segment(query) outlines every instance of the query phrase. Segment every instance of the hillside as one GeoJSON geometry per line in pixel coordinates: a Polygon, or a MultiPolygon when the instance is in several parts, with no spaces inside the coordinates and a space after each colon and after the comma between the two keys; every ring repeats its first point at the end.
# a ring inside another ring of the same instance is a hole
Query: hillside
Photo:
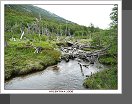
{"type": "Polygon", "coordinates": [[[69,36],[69,35],[73,36],[74,35],[76,36],[81,35],[85,36],[89,34],[90,32],[95,31],[99,31],[99,28],[96,28],[91,25],[91,27],[89,27],[81,26],[77,24],[60,17],[55,14],[43,9],[37,7],[32,5],[5,5],[5,33],[6,39],[7,39],[11,38],[11,34],[21,34],[23,30],[25,33],[26,34],[41,34],[50,35],[48,34],[57,35],[55,34],[69,36]],[[10,35],[10,36],[8,35],[9,33],[10,35]]]}
{"type": "MultiPolygon", "coordinates": [[[[39,16],[40,14],[42,18],[48,20],[54,20],[58,22],[64,22],[68,20],[65,20],[65,19],[58,16],[53,13],[52,13],[48,11],[32,5],[5,5],[5,9],[11,9],[17,12],[29,14],[32,16],[37,17],[35,18],[39,18],[39,16]]],[[[69,20],[68,22],[70,22],[69,20]]]]}
{"type": "MultiPolygon", "coordinates": [[[[65,19],[55,14],[43,9],[30,4],[6,4],[5,7],[5,36],[10,33],[10,35],[13,34],[21,34],[23,30],[26,34],[41,34],[46,35],[50,34],[55,35],[59,35],[64,36],[62,35],[69,36],[89,36],[90,38],[90,34],[97,32],[103,31],[103,30],[97,27],[93,27],[95,26],[92,24],[88,27],[79,25],[79,24],[73,22],[65,19]],[[31,30],[32,32],[32,33],[30,32],[31,30]]],[[[111,25],[115,24],[113,23],[109,24],[111,25]]],[[[112,19],[111,16],[110,18],[112,19]]],[[[117,17],[112,17],[115,18],[117,17]]],[[[116,18],[115,20],[117,20],[116,18]]]]}

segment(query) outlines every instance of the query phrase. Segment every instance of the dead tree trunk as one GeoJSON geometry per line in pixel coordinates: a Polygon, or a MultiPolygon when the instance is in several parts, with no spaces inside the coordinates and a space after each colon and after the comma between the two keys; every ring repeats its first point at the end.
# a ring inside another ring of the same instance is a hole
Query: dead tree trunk
{"type": "Polygon", "coordinates": [[[20,39],[22,39],[24,34],[24,30],[21,35],[20,39]]]}
{"type": "Polygon", "coordinates": [[[63,53],[65,56],[65,53],[69,61],[69,59],[72,59],[77,58],[87,61],[91,64],[93,64],[98,61],[98,58],[102,55],[104,55],[106,51],[110,48],[111,45],[110,45],[107,47],[100,50],[89,52],[85,52],[87,51],[80,50],[80,48],[77,48],[79,47],[74,44],[71,45],[73,46],[67,47],[61,47],[61,51],[65,52],[63,53]]]}

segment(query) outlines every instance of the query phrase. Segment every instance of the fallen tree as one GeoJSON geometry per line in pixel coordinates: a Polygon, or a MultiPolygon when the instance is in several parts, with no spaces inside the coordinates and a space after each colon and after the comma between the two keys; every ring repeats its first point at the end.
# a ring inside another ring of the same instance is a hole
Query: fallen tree
{"type": "MultiPolygon", "coordinates": [[[[93,51],[88,52],[81,49],[83,48],[82,45],[78,45],[76,42],[76,44],[72,44],[72,46],[70,47],[61,47],[62,55],[62,59],[63,59],[67,62],[71,59],[79,58],[80,59],[90,62],[90,64],[94,64],[94,62],[96,62],[100,56],[105,55],[107,50],[112,46],[110,45],[109,45],[106,47],[99,50],[93,51]]],[[[86,45],[85,46],[86,48],[86,45]]]]}

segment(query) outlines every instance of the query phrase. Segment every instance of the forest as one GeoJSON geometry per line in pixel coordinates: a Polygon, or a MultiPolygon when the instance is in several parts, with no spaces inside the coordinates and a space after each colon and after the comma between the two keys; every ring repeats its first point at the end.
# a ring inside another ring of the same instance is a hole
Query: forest
{"type": "Polygon", "coordinates": [[[91,26],[86,27],[60,17],[55,14],[35,6],[31,5],[27,5],[21,4],[23,5],[5,5],[4,32],[4,40],[5,54],[4,58],[5,74],[5,81],[9,81],[13,78],[45,70],[47,67],[52,66],[54,70],[58,70],[57,64],[61,62],[62,60],[68,63],[71,60],[79,59],[89,64],[83,64],[78,62],[79,67],[82,71],[84,67],[90,67],[88,66],[97,62],[108,67],[107,70],[103,70],[96,73],[92,73],[86,76],[83,82],[83,86],[87,89],[117,89],[118,82],[117,81],[118,70],[117,66],[118,62],[117,60],[118,44],[118,5],[114,5],[111,11],[110,17],[111,21],[109,29],[100,29],[99,27],[95,27],[91,22],[91,26]]]}

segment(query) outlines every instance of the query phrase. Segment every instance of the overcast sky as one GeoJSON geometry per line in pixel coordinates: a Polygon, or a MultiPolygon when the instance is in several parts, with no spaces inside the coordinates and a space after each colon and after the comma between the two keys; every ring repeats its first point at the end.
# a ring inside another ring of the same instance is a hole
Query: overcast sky
{"type": "Polygon", "coordinates": [[[39,7],[45,9],[59,16],[76,23],[81,25],[88,26],[90,25],[90,23],[94,24],[95,27],[98,27],[104,29],[108,28],[111,21],[109,16],[112,11],[113,5],[34,5],[39,7]]]}

